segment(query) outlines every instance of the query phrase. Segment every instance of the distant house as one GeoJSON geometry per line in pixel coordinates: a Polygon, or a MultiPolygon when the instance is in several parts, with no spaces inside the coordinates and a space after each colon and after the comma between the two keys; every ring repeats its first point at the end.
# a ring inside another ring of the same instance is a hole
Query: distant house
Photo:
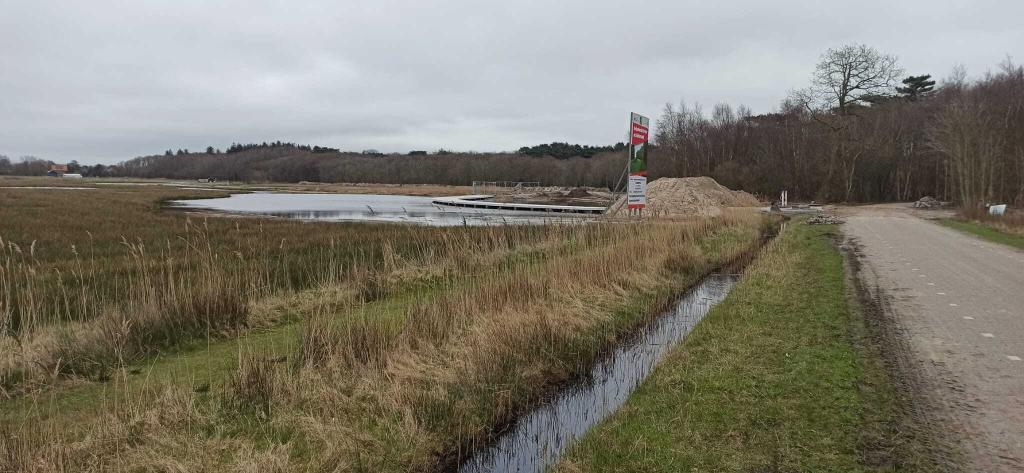
{"type": "Polygon", "coordinates": [[[362,154],[367,155],[383,155],[378,150],[374,149],[367,149],[362,151],[362,154]]]}
{"type": "Polygon", "coordinates": [[[50,177],[60,177],[68,172],[68,166],[65,164],[51,164],[49,170],[46,175],[50,177]]]}

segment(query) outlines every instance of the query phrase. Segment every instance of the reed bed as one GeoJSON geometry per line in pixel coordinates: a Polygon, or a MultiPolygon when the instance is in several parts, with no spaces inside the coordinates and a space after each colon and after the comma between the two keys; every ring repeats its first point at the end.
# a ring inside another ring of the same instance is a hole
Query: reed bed
{"type": "Polygon", "coordinates": [[[346,299],[366,301],[387,297],[400,288],[428,286],[444,278],[464,273],[481,255],[559,238],[555,227],[465,228],[417,228],[396,225],[304,224],[295,221],[211,218],[155,209],[153,201],[178,197],[166,189],[102,189],[82,191],[71,200],[66,192],[0,190],[6,204],[0,210],[0,330],[0,399],[43,388],[63,378],[108,381],[116,369],[158,353],[172,352],[193,341],[234,337],[247,332],[297,320],[303,315],[294,305],[296,293],[311,292],[317,304],[325,304],[324,295],[331,294],[336,304],[347,305],[346,299]],[[86,210],[80,213],[66,207],[76,201],[86,210]],[[117,206],[117,214],[100,210],[117,206]],[[92,226],[82,226],[87,221],[102,222],[92,226]]]}
{"type": "Polygon", "coordinates": [[[585,371],[594,360],[704,273],[750,253],[766,224],[759,216],[740,213],[684,221],[472,228],[427,228],[391,225],[305,224],[282,220],[210,218],[159,210],[154,201],[202,194],[156,188],[86,190],[77,194],[0,190],[0,239],[0,471],[238,470],[243,471],[402,471],[446,468],[557,387],[585,371]],[[197,343],[209,346],[233,345],[206,356],[230,353],[236,369],[205,383],[188,383],[146,370],[152,356],[191,350],[197,343]],[[254,334],[275,327],[294,327],[294,340],[282,350],[254,334]],[[112,394],[98,396],[92,385],[112,394]]]}
{"type": "MultiPolygon", "coordinates": [[[[0,467],[29,471],[136,470],[202,471],[229,468],[244,470],[416,471],[446,468],[554,389],[584,372],[594,360],[704,274],[752,252],[765,228],[762,216],[730,212],[719,217],[681,221],[557,226],[397,230],[346,259],[318,247],[306,248],[320,264],[296,281],[280,272],[298,252],[237,255],[211,242],[211,234],[196,231],[193,266],[164,267],[165,253],[127,273],[142,295],[131,297],[137,310],[117,309],[112,321],[131,320],[129,327],[165,327],[166,333],[189,333],[192,338],[219,331],[231,337],[250,327],[293,317],[300,326],[293,353],[286,357],[268,357],[259,345],[238,350],[238,368],[232,376],[203,389],[177,384],[148,386],[154,397],[127,391],[87,417],[75,432],[61,432],[60,416],[44,424],[31,422],[31,415],[0,429],[0,467]],[[164,313],[153,310],[168,293],[173,301],[192,301],[164,313]],[[240,300],[225,306],[203,305],[223,296],[227,290],[240,300]],[[223,268],[238,265],[235,273],[223,268]]],[[[118,330],[96,330],[115,381],[135,359],[168,340],[124,337],[118,330]]],[[[74,320],[31,323],[40,334],[52,326],[78,328],[74,320]]],[[[103,311],[86,318],[98,321],[110,316],[103,311]]],[[[345,230],[356,233],[370,230],[353,225],[345,230]]]]}

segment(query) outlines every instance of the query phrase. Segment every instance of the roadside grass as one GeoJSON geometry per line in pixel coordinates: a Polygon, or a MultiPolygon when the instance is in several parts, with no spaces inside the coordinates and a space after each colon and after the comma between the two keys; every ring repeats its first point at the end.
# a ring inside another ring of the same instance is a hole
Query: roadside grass
{"type": "Polygon", "coordinates": [[[757,244],[764,220],[754,213],[680,222],[457,230],[459,238],[446,237],[448,251],[424,256],[412,265],[389,265],[386,251],[377,264],[390,270],[369,272],[361,279],[328,281],[313,290],[339,289],[364,295],[333,307],[318,302],[332,298],[313,293],[304,304],[285,296],[270,307],[295,309],[295,323],[230,341],[211,341],[209,347],[164,357],[150,365],[134,363],[116,369],[107,388],[84,393],[76,387],[15,402],[0,437],[0,457],[14,467],[38,471],[119,470],[289,469],[359,471],[402,471],[444,468],[459,449],[479,443],[561,383],[586,369],[590,362],[708,270],[750,253],[757,244]],[[55,406],[45,423],[30,414],[46,403],[55,406]],[[63,395],[82,398],[61,405],[63,395]]]}
{"type": "Polygon", "coordinates": [[[986,240],[1020,249],[1024,249],[1024,234],[1015,233],[1006,228],[1000,228],[984,222],[963,220],[959,219],[943,219],[939,221],[946,226],[960,231],[966,233],[971,234],[986,240]]]}
{"type": "Polygon", "coordinates": [[[748,471],[752,472],[926,470],[927,461],[915,453],[915,444],[901,432],[895,390],[863,318],[846,287],[842,256],[829,241],[837,236],[833,226],[811,226],[795,221],[774,241],[769,244],[724,302],[717,306],[634,393],[623,408],[593,430],[569,451],[556,469],[560,472],[623,471],[748,471]]]}

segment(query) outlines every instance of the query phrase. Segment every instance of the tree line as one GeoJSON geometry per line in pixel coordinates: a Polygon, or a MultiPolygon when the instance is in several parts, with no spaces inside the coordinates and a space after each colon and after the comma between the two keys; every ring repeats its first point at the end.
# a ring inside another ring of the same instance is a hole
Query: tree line
{"type": "MultiPolygon", "coordinates": [[[[0,154],[0,175],[40,176],[45,174],[50,170],[50,166],[56,163],[52,161],[43,159],[33,156],[23,156],[17,159],[12,159],[7,156],[0,154]]],[[[83,165],[72,159],[67,165],[69,173],[80,173],[85,176],[99,176],[110,175],[106,170],[108,166],[102,164],[88,165],[83,165]]]]}
{"type": "Polygon", "coordinates": [[[603,152],[612,152],[625,150],[626,144],[622,142],[617,143],[612,146],[592,146],[588,145],[572,144],[561,142],[551,142],[553,143],[522,147],[518,150],[518,154],[537,157],[547,156],[564,159],[578,157],[588,158],[603,152]]]}
{"type": "Polygon", "coordinates": [[[970,82],[961,67],[939,85],[927,74],[905,76],[893,57],[859,44],[827,51],[822,57],[807,87],[793,91],[775,113],[753,116],[743,107],[735,111],[727,104],[718,104],[707,117],[698,105],[667,105],[656,125],[657,157],[650,160],[658,175],[710,175],[729,187],[746,189],[773,197],[781,189],[789,190],[791,198],[835,202],[909,201],[928,195],[973,206],[988,202],[1024,204],[1024,68],[1006,60],[997,71],[970,82]]]}
{"type": "MultiPolygon", "coordinates": [[[[928,74],[906,75],[895,58],[863,45],[851,45],[825,51],[806,87],[792,91],[775,112],[755,116],[747,107],[717,104],[707,114],[699,104],[667,104],[656,124],[654,140],[649,152],[649,178],[709,175],[725,185],[771,198],[788,189],[791,199],[843,202],[907,201],[928,195],[974,206],[987,201],[1024,205],[1024,68],[1006,60],[997,70],[970,82],[961,68],[940,82],[928,74]]],[[[548,185],[609,187],[620,185],[626,158],[624,143],[604,147],[554,143],[520,148],[516,153],[411,152],[407,155],[342,152],[338,149],[279,142],[231,145],[224,153],[210,146],[204,153],[181,152],[142,157],[111,166],[81,167],[83,175],[293,182],[304,181],[466,185],[475,180],[538,181],[548,185]]],[[[45,163],[27,160],[15,163],[0,156],[0,174],[45,174],[45,163]]]]}
{"type": "Polygon", "coordinates": [[[499,181],[536,181],[552,185],[612,187],[621,173],[625,160],[625,153],[603,153],[590,158],[561,159],[548,156],[533,157],[509,153],[462,153],[402,155],[396,154],[376,155],[348,152],[319,153],[291,147],[268,147],[233,153],[214,154],[198,153],[172,157],[160,156],[139,157],[106,169],[106,176],[185,179],[214,178],[219,180],[265,182],[350,182],[373,183],[467,185],[476,180],[499,181]]]}

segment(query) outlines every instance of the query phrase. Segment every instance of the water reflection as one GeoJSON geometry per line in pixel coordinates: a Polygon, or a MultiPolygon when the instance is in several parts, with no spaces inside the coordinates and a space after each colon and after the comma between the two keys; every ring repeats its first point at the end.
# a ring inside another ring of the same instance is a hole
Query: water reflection
{"type": "Polygon", "coordinates": [[[628,397],[651,372],[672,346],[681,341],[708,312],[711,307],[724,299],[739,277],[731,275],[713,275],[691,290],[668,312],[658,317],[634,339],[625,343],[592,369],[588,381],[572,387],[521,419],[512,430],[498,438],[494,444],[468,459],[458,470],[463,473],[490,472],[541,472],[555,463],[568,445],[622,405],[628,397]]]}
{"type": "Polygon", "coordinates": [[[181,200],[171,201],[177,207],[235,213],[291,218],[305,220],[332,221],[401,222],[437,226],[527,224],[577,222],[588,220],[586,216],[561,214],[557,217],[533,212],[454,208],[435,205],[430,197],[384,195],[244,193],[224,198],[181,200]]]}

